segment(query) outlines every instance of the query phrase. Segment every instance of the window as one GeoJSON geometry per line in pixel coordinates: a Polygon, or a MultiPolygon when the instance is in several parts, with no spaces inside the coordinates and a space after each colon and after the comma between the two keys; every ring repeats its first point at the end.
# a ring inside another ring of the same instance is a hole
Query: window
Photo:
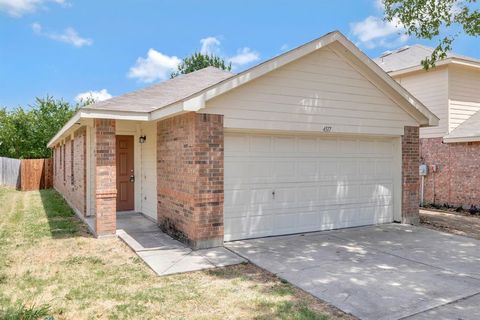
{"type": "Polygon", "coordinates": [[[71,185],[73,186],[75,182],[74,171],[74,140],[71,140],[70,142],[71,146],[70,151],[70,161],[71,185]]]}
{"type": "Polygon", "coordinates": [[[63,173],[63,177],[64,185],[66,182],[66,166],[65,164],[66,160],[65,155],[66,157],[66,150],[65,145],[66,147],[65,143],[63,146],[62,144],[62,153],[63,167],[62,165],[63,173]]]}

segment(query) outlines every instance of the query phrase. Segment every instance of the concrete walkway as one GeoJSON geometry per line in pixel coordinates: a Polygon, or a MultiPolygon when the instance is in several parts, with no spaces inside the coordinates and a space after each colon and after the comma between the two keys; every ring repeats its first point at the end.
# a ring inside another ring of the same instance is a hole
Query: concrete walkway
{"type": "Polygon", "coordinates": [[[480,311],[480,241],[423,228],[396,224],[365,227],[313,233],[309,234],[238,241],[225,244],[231,249],[250,261],[314,295],[361,319],[479,319],[480,311]]]}
{"type": "Polygon", "coordinates": [[[143,259],[148,266],[160,276],[178,273],[194,271],[211,268],[228,266],[245,262],[246,260],[223,247],[193,251],[180,242],[174,239],[162,232],[155,223],[138,213],[117,213],[117,235],[130,247],[136,252],[139,257],[143,259]]]}

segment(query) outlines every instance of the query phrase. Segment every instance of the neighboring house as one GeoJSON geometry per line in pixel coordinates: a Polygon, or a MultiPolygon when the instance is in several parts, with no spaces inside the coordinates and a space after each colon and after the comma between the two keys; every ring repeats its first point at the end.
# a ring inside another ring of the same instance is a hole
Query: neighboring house
{"type": "Polygon", "coordinates": [[[438,118],[374,63],[339,32],[333,32],[236,75],[210,67],[130,93],[82,108],[58,133],[48,144],[54,151],[55,188],[65,197],[81,218],[94,221],[92,231],[99,236],[116,233],[116,211],[137,211],[157,221],[161,229],[195,248],[219,246],[230,240],[395,222],[418,223],[418,198],[419,128],[438,124],[438,118]]]}
{"type": "Polygon", "coordinates": [[[480,60],[451,53],[444,60],[437,62],[436,67],[428,71],[424,70],[420,64],[421,60],[430,55],[434,49],[420,45],[414,45],[393,52],[389,52],[373,60],[440,118],[439,125],[435,127],[420,129],[421,147],[421,156],[423,163],[428,165],[429,170],[424,183],[424,199],[426,203],[444,204],[468,207],[480,204],[480,86],[480,60]]]}

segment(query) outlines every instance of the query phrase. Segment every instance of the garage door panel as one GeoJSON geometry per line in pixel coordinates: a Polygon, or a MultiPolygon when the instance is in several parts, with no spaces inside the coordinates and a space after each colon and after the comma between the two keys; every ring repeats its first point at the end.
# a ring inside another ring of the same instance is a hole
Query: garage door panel
{"type": "Polygon", "coordinates": [[[317,144],[317,139],[313,138],[307,138],[299,137],[297,143],[297,151],[300,153],[317,153],[318,149],[317,144]]]}
{"type": "Polygon", "coordinates": [[[379,141],[377,141],[376,144],[376,154],[379,156],[383,155],[388,157],[392,157],[391,156],[393,152],[393,146],[391,142],[379,141]]]}
{"type": "Polygon", "coordinates": [[[318,186],[314,184],[306,186],[291,184],[284,188],[275,188],[272,186],[261,189],[238,189],[225,191],[225,198],[230,200],[225,204],[225,208],[229,210],[236,207],[243,207],[240,211],[247,207],[251,207],[255,208],[260,205],[264,208],[281,209],[290,207],[297,208],[308,206],[327,206],[334,205],[355,204],[360,206],[372,204],[392,204],[392,199],[393,189],[392,184],[374,184],[342,185],[318,186]],[[275,190],[275,198],[273,198],[272,191],[275,190]]]}
{"type": "Polygon", "coordinates": [[[377,160],[375,163],[376,168],[375,171],[376,171],[375,176],[377,178],[388,178],[392,176],[392,165],[391,160],[377,160]]]}
{"type": "Polygon", "coordinates": [[[273,150],[271,151],[278,153],[288,153],[295,150],[296,145],[295,144],[295,138],[291,137],[275,137],[273,140],[273,150]]]}
{"type": "Polygon", "coordinates": [[[273,150],[271,150],[272,144],[272,137],[268,136],[261,136],[255,135],[257,136],[250,136],[250,150],[248,151],[255,152],[269,152],[273,150]]]}
{"type": "Polygon", "coordinates": [[[225,135],[225,240],[237,239],[357,226],[393,221],[393,140],[335,137],[280,136],[236,133],[225,135]],[[241,146],[231,146],[237,142],[241,146]]]}
{"type": "Polygon", "coordinates": [[[357,154],[358,152],[358,145],[357,140],[349,139],[342,139],[338,141],[338,144],[340,148],[339,152],[343,154],[357,154]]]}
{"type": "Polygon", "coordinates": [[[249,217],[248,223],[245,223],[245,219],[241,218],[237,218],[231,219],[225,225],[224,231],[226,236],[225,238],[228,242],[228,240],[232,240],[236,238],[245,238],[252,234],[256,234],[260,237],[263,236],[267,236],[272,234],[273,226],[273,216],[262,216],[258,215],[249,217]]]}

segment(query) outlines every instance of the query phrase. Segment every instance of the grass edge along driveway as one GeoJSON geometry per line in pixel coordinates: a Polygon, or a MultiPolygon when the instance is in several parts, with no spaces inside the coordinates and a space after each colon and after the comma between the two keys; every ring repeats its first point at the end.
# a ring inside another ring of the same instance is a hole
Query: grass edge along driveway
{"type": "Polygon", "coordinates": [[[23,192],[0,187],[0,319],[43,319],[50,316],[56,319],[127,319],[131,318],[154,319],[350,319],[351,317],[262,270],[249,264],[163,277],[157,277],[132,251],[116,238],[98,240],[92,237],[56,191],[50,190],[23,192]]]}

